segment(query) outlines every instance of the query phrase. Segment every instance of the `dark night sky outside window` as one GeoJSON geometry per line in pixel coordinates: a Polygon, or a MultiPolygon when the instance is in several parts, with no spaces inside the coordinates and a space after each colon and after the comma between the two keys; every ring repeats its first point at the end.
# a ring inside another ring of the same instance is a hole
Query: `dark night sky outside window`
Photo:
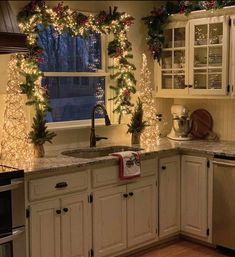
{"type": "Polygon", "coordinates": [[[45,77],[42,81],[43,85],[48,85],[50,100],[50,104],[53,110],[52,113],[48,113],[47,118],[47,122],[53,122],[79,120],[85,120],[90,119],[92,107],[98,103],[105,104],[105,77],[98,74],[97,70],[102,69],[101,35],[97,33],[91,33],[85,37],[73,37],[68,33],[64,33],[60,35],[51,26],[46,29],[39,25],[39,31],[40,29],[38,44],[44,49],[42,58],[43,60],[40,64],[40,69],[45,73],[45,77]],[[72,72],[97,72],[97,76],[75,75],[72,72]],[[61,72],[67,72],[65,76],[61,76],[61,72]],[[46,72],[53,72],[53,75],[47,75],[46,72]],[[59,76],[55,73],[58,72],[59,76]],[[68,72],[72,73],[71,76],[68,72]]]}

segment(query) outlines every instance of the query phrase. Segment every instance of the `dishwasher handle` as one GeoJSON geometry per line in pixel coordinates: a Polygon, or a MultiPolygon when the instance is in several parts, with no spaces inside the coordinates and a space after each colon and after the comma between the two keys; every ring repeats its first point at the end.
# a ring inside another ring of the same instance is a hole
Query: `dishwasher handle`
{"type": "Polygon", "coordinates": [[[221,166],[234,167],[235,167],[235,162],[233,162],[219,161],[215,160],[211,162],[213,163],[213,164],[221,166]]]}

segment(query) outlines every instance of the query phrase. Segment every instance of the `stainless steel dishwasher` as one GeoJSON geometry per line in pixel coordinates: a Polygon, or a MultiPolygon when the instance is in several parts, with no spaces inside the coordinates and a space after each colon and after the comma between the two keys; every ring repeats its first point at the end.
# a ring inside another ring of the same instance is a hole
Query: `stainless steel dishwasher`
{"type": "Polygon", "coordinates": [[[221,155],[215,155],[213,163],[213,244],[234,250],[235,250],[235,157],[228,157],[221,155]]]}

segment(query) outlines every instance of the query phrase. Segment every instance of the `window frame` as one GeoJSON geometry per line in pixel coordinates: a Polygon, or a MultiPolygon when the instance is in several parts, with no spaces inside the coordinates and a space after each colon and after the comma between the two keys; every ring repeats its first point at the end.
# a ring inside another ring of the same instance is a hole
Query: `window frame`
{"type": "MultiPolygon", "coordinates": [[[[107,70],[107,64],[108,60],[107,49],[108,35],[100,34],[101,36],[101,65],[102,69],[98,69],[94,72],[43,72],[45,78],[46,77],[85,77],[105,77],[105,106],[109,115],[112,124],[114,120],[114,116],[112,111],[113,109],[113,101],[108,101],[108,99],[113,97],[113,93],[110,89],[108,85],[110,84],[110,77],[109,79],[110,74],[107,70]]],[[[84,120],[75,120],[67,121],[51,122],[47,122],[46,125],[47,126],[49,130],[59,130],[76,128],[83,127],[89,127],[91,122],[91,119],[88,119],[84,120]]],[[[97,118],[96,120],[95,118],[97,126],[98,125],[102,125],[105,123],[104,122],[103,118],[97,118]]],[[[50,96],[49,99],[50,101],[50,96]]]]}

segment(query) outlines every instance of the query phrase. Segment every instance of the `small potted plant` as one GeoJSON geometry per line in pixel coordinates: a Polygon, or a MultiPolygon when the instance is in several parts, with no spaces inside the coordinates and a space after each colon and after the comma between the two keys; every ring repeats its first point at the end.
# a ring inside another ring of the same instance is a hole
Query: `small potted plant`
{"type": "Polygon", "coordinates": [[[131,133],[132,134],[131,141],[132,144],[139,144],[140,142],[140,136],[145,127],[147,126],[147,122],[145,121],[143,121],[143,112],[142,103],[140,99],[138,98],[136,106],[132,115],[130,124],[128,124],[128,128],[127,133],[131,133]]]}
{"type": "Polygon", "coordinates": [[[34,150],[34,156],[37,157],[44,157],[45,153],[44,148],[44,143],[47,142],[52,143],[52,139],[57,135],[53,132],[49,132],[46,125],[45,114],[44,112],[38,109],[37,111],[36,109],[36,114],[34,118],[33,117],[32,131],[30,131],[29,136],[32,144],[33,142],[34,150]]]}

